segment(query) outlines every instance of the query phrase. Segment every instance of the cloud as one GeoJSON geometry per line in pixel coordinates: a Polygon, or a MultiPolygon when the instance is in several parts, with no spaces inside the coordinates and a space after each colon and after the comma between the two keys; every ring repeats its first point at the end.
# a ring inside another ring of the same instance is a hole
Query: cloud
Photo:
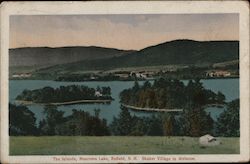
{"type": "Polygon", "coordinates": [[[21,47],[47,46],[51,47],[70,46],[90,46],[92,45],[106,47],[110,47],[122,49],[141,49],[148,46],[176,39],[212,40],[239,40],[238,14],[168,14],[154,15],[150,15],[83,15],[33,16],[11,16],[10,23],[10,48],[21,47]]]}

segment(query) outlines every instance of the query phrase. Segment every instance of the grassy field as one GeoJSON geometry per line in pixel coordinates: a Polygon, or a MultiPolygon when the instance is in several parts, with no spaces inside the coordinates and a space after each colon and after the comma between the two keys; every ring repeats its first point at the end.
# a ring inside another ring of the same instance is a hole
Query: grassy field
{"type": "Polygon", "coordinates": [[[223,144],[217,146],[211,147],[201,147],[198,142],[198,138],[186,137],[113,137],[115,136],[107,137],[100,137],[70,136],[55,136],[51,137],[10,137],[10,155],[107,155],[124,154],[124,155],[131,154],[235,154],[239,153],[239,138],[219,138],[223,144]]]}

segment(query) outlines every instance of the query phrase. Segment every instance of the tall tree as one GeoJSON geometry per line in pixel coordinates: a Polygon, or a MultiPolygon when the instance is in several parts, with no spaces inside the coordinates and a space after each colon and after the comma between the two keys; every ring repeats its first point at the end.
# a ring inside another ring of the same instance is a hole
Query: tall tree
{"type": "Polygon", "coordinates": [[[58,111],[56,106],[50,105],[46,105],[44,108],[44,110],[45,120],[44,120],[41,122],[40,123],[40,127],[43,134],[48,135],[53,135],[57,134],[55,133],[55,129],[56,125],[61,124],[64,120],[64,116],[63,118],[64,112],[62,111],[58,111]],[[41,125],[42,123],[43,125],[42,127],[41,125]]]}
{"type": "Polygon", "coordinates": [[[111,88],[109,87],[102,87],[102,94],[106,96],[110,96],[111,94],[111,88]]]}
{"type": "Polygon", "coordinates": [[[211,134],[213,133],[213,120],[210,115],[211,114],[207,114],[203,107],[196,107],[191,105],[185,108],[184,111],[181,115],[180,121],[181,125],[180,125],[183,132],[183,135],[187,135],[197,137],[208,133],[211,134]]]}
{"type": "Polygon", "coordinates": [[[145,125],[143,120],[139,118],[135,117],[134,119],[136,120],[134,121],[135,123],[132,127],[131,131],[129,135],[136,136],[143,136],[145,133],[145,125]]]}
{"type": "Polygon", "coordinates": [[[240,129],[239,112],[240,111],[239,104],[239,99],[237,99],[232,101],[227,105],[227,109],[222,113],[220,115],[216,123],[216,134],[220,136],[233,137],[239,137],[240,135],[240,129]]]}
{"type": "Polygon", "coordinates": [[[147,119],[146,121],[147,127],[148,125],[147,132],[146,134],[150,136],[162,136],[163,134],[163,130],[162,121],[160,116],[157,116],[153,115],[153,116],[147,119]]]}
{"type": "Polygon", "coordinates": [[[17,106],[13,104],[9,104],[9,135],[38,135],[38,130],[36,126],[36,119],[34,113],[29,110],[26,106],[17,106]]]}
{"type": "Polygon", "coordinates": [[[131,132],[131,130],[133,126],[133,119],[128,110],[128,109],[122,106],[121,107],[121,112],[119,114],[118,118],[114,118],[113,122],[111,124],[111,128],[115,130],[117,136],[118,135],[122,135],[120,136],[129,135],[131,132]]]}
{"type": "Polygon", "coordinates": [[[172,115],[168,114],[164,114],[162,118],[163,130],[165,136],[172,136],[173,134],[173,129],[174,129],[173,127],[174,125],[173,120],[174,122],[173,118],[174,119],[172,115]]]}

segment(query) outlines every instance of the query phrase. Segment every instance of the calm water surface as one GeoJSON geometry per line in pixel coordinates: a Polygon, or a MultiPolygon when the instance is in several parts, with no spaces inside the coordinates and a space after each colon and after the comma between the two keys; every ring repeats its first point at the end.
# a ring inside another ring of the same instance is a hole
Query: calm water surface
{"type": "MultiPolygon", "coordinates": [[[[72,114],[72,109],[75,109],[87,111],[92,114],[94,114],[94,109],[100,109],[100,117],[107,119],[109,124],[113,119],[113,117],[118,115],[120,111],[120,105],[119,100],[120,102],[119,93],[123,90],[132,87],[134,83],[133,81],[120,81],[98,82],[61,82],[42,80],[10,80],[9,93],[9,98],[11,103],[14,103],[17,95],[21,93],[25,89],[31,90],[41,88],[47,86],[51,87],[56,88],[63,85],[64,86],[76,84],[79,85],[84,85],[95,88],[98,86],[102,87],[103,86],[107,86],[111,87],[112,96],[115,100],[110,103],[112,104],[79,104],[63,106],[58,106],[58,110],[64,111],[66,116],[72,114]]],[[[239,79],[210,79],[208,80],[202,80],[204,87],[215,92],[221,91],[226,97],[226,101],[230,101],[239,98],[239,79]]],[[[38,121],[44,117],[43,112],[43,105],[31,105],[27,107],[34,113],[38,121]]],[[[209,108],[205,110],[211,113],[212,118],[216,119],[219,115],[224,109],[213,108],[209,108]]],[[[152,115],[152,113],[140,112],[131,111],[131,113],[140,116],[147,116],[152,115]]],[[[139,84],[143,84],[143,81],[140,81],[139,84]]],[[[184,81],[185,85],[189,81],[184,81]]]]}

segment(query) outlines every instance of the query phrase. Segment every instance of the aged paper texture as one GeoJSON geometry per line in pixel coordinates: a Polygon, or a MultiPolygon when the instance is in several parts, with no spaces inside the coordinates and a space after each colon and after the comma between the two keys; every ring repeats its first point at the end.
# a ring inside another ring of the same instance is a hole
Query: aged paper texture
{"type": "Polygon", "coordinates": [[[1,133],[1,163],[151,163],[184,162],[245,162],[249,161],[249,59],[249,3],[244,1],[109,1],[90,1],[86,2],[2,2],[1,7],[1,133]]]}

